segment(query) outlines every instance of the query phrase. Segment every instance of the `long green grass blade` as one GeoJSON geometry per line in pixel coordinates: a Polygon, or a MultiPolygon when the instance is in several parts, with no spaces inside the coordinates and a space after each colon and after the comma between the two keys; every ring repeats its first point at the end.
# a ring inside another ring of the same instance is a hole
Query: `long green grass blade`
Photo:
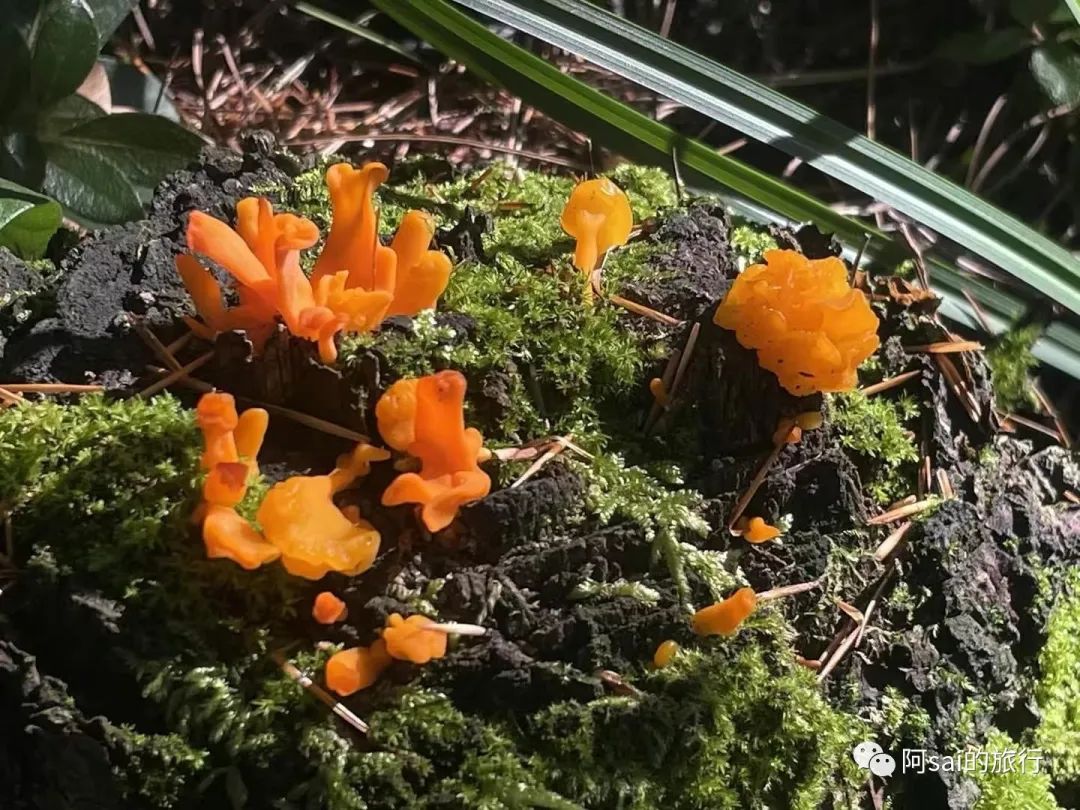
{"type": "Polygon", "coordinates": [[[583,0],[455,0],[455,2],[573,53],[801,159],[825,173],[919,221],[1027,283],[1075,313],[1080,313],[1080,262],[1061,247],[984,200],[922,166],[771,89],[583,0]]]}
{"type": "MultiPolygon", "coordinates": [[[[851,245],[860,246],[869,235],[868,254],[884,261],[897,261],[909,255],[885,235],[858,221],[841,215],[822,202],[780,181],[680,134],[616,100],[606,96],[496,34],[442,0],[373,0],[374,4],[416,35],[487,81],[506,88],[530,104],[628,158],[641,163],[670,167],[674,151],[692,184],[712,189],[720,187],[768,211],[794,221],[811,221],[851,245]]],[[[936,290],[945,297],[948,314],[963,323],[977,325],[961,290],[971,292],[988,313],[995,328],[1004,328],[1024,311],[1024,303],[975,279],[970,279],[941,262],[934,262],[930,278],[936,290]]],[[[1055,324],[1036,348],[1039,357],[1080,379],[1080,333],[1064,324],[1055,324]]]]}
{"type": "Polygon", "coordinates": [[[1065,0],[1067,6],[1075,18],[1078,24],[1080,24],[1080,0],[1065,0]]]}
{"type": "Polygon", "coordinates": [[[301,0],[297,0],[291,4],[296,11],[336,27],[358,37],[369,41],[395,53],[414,64],[419,62],[416,56],[391,39],[373,31],[364,25],[348,20],[318,6],[301,0]]]}

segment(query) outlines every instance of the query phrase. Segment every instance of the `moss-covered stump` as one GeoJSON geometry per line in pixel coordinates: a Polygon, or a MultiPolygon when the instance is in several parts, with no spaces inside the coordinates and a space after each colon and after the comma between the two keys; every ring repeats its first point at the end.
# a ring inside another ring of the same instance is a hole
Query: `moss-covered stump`
{"type": "MultiPolygon", "coordinates": [[[[199,392],[180,386],[143,399],[162,362],[135,328],[139,321],[167,343],[181,336],[190,305],[171,266],[192,208],[229,220],[237,198],[256,192],[326,228],[330,220],[321,171],[263,149],[245,157],[214,155],[160,187],[147,220],[88,236],[57,264],[28,265],[0,254],[0,382],[101,383],[104,395],[30,402],[0,409],[0,514],[7,534],[0,569],[0,807],[459,808],[1072,807],[1080,789],[1078,626],[1080,517],[1064,493],[1080,491],[1077,460],[1062,449],[995,434],[989,369],[977,354],[961,359],[971,401],[961,402],[932,358],[903,348],[946,338],[927,312],[879,295],[883,349],[860,370],[863,385],[916,369],[916,377],[885,393],[790,397],[730,333],[712,324],[713,309],[741,268],[778,243],[818,256],[835,253],[835,244],[812,228],[768,233],[730,219],[716,200],[680,201],[664,173],[622,166],[612,176],[628,193],[641,231],[604,264],[603,290],[671,317],[654,320],[602,299],[587,304],[557,218],[574,180],[498,166],[471,175],[420,163],[399,167],[380,193],[385,237],[408,207],[427,208],[439,221],[438,243],[458,262],[438,308],[344,340],[335,367],[321,365],[312,344],[277,332],[258,356],[242,333],[222,334],[213,346],[188,339],[175,350],[181,364],[205,358],[193,378],[277,409],[260,461],[264,479],[241,507],[249,517],[268,484],[295,473],[324,473],[356,432],[379,439],[373,403],[398,378],[457,368],[468,377],[467,419],[494,449],[526,446],[573,434],[576,446],[512,489],[531,460],[487,462],[495,490],[432,537],[409,508],[378,505],[394,472],[385,464],[344,495],[383,535],[376,565],[356,578],[333,574],[316,583],[288,576],[277,564],[250,571],[207,558],[191,517],[198,501],[200,440],[191,409],[199,392]],[[317,682],[332,650],[371,642],[391,612],[484,625],[486,636],[454,639],[448,656],[423,667],[396,661],[377,684],[341,701],[371,726],[364,736],[332,714],[280,666],[286,660],[317,682]],[[885,751],[1040,748],[1048,769],[1042,774],[899,773],[885,784],[858,768],[850,752],[862,740],[876,740],[885,751]],[[785,528],[782,539],[754,547],[727,532],[728,514],[770,451],[777,420],[821,407],[825,425],[782,449],[747,510],[785,528]],[[687,614],[748,584],[758,592],[806,583],[792,595],[765,603],[733,637],[695,638],[687,614]],[[925,457],[936,474],[928,502],[889,557],[874,553],[895,527],[867,521],[918,488],[925,457]],[[648,385],[695,336],[671,408],[659,418],[648,385]],[[311,619],[312,597],[329,588],[347,603],[348,620],[330,628],[311,619]],[[653,651],[666,639],[681,645],[669,667],[653,668],[653,651]],[[333,423],[329,434],[280,408],[333,423]],[[841,644],[870,615],[856,645],[841,644]]],[[[999,356],[993,379],[1012,380],[999,356]]]]}

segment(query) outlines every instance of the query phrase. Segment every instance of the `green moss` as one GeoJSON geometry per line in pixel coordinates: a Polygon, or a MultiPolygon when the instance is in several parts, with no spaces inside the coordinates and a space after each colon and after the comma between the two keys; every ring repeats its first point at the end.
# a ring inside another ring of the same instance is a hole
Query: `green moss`
{"type": "Polygon", "coordinates": [[[1080,784],[1080,676],[1077,671],[1080,664],[1080,571],[1072,571],[1068,577],[1065,588],[1068,594],[1052,612],[1047,629],[1047,641],[1039,656],[1040,678],[1036,687],[1035,696],[1042,716],[1035,735],[1036,744],[1048,757],[1055,782],[1080,784]]]}
{"type": "Polygon", "coordinates": [[[868,397],[857,391],[829,396],[827,400],[827,418],[838,428],[840,440],[844,447],[854,451],[866,462],[870,473],[864,480],[868,490],[879,503],[889,503],[913,490],[913,465],[919,460],[919,454],[912,434],[906,425],[918,416],[919,410],[914,400],[905,396],[895,399],[882,396],[868,397]]]}
{"type": "Polygon", "coordinates": [[[768,232],[759,225],[742,222],[734,222],[730,235],[730,242],[736,257],[742,266],[759,262],[762,258],[764,251],[777,248],[775,240],[768,232]]]}
{"type": "MultiPolygon", "coordinates": [[[[1039,767],[1039,773],[1031,772],[1030,761],[1026,772],[1020,769],[1018,764],[1014,770],[1001,773],[982,773],[977,771],[972,775],[981,792],[972,810],[1012,810],[1019,807],[1028,810],[1061,810],[1052,793],[1050,775],[1045,771],[1045,760],[1039,767]]],[[[1024,747],[1014,742],[1006,733],[995,730],[990,735],[982,749],[991,755],[992,762],[994,752],[1020,752],[1024,747]]]]}
{"type": "Polygon", "coordinates": [[[1040,334],[1040,326],[1034,325],[1011,330],[997,337],[986,353],[986,358],[990,366],[996,402],[999,408],[1005,411],[1034,407],[1037,403],[1032,386],[1030,370],[1039,364],[1031,351],[1040,334]]]}
{"type": "Polygon", "coordinates": [[[638,684],[642,697],[612,697],[581,704],[571,702],[554,705],[537,715],[532,726],[540,740],[535,764],[547,771],[553,788],[590,807],[652,808],[657,807],[721,809],[772,806],[819,808],[829,797],[837,808],[858,806],[858,791],[852,787],[860,779],[848,752],[863,732],[858,724],[828,708],[810,672],[794,666],[764,633],[743,631],[747,640],[716,640],[703,651],[684,649],[666,669],[646,675],[638,684]]]}
{"type": "MultiPolygon", "coordinates": [[[[654,558],[663,557],[681,599],[689,610],[689,588],[684,569],[685,555],[680,538],[688,534],[703,537],[708,535],[710,527],[701,514],[704,499],[696,490],[668,488],[641,467],[627,466],[620,455],[597,455],[589,465],[581,465],[581,470],[588,483],[587,501],[590,511],[605,523],[615,516],[631,520],[644,528],[647,537],[653,544],[654,558]]],[[[672,469],[666,469],[669,476],[673,474],[672,469]]],[[[677,479],[671,483],[682,483],[677,479]]]]}

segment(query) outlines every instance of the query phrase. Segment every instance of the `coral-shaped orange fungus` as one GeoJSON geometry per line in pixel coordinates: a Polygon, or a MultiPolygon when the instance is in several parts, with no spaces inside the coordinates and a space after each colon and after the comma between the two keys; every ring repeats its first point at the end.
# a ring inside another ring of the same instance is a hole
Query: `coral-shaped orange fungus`
{"type": "Polygon", "coordinates": [[[679,650],[679,644],[671,639],[663,641],[656,649],[653,658],[653,664],[655,668],[660,669],[669,665],[679,650]]]}
{"type": "Polygon", "coordinates": [[[291,214],[274,214],[269,202],[261,198],[243,198],[236,206],[236,228],[198,211],[192,213],[187,224],[188,250],[213,261],[233,276],[240,304],[227,309],[216,277],[192,255],[177,256],[176,266],[202,320],[185,319],[196,334],[208,340],[221,331],[244,330],[260,351],[280,318],[293,335],[318,343],[320,358],[329,364],[337,358],[336,335],[341,332],[361,333],[375,330],[388,313],[411,315],[433,305],[448,283],[451,264],[445,255],[429,249],[435,226],[428,215],[410,211],[403,219],[392,248],[381,244],[378,237],[378,213],[371,198],[376,187],[388,177],[385,165],[372,162],[357,170],[343,163],[330,167],[326,176],[334,212],[332,228],[309,280],[300,267],[300,252],[317,243],[320,233],[311,221],[291,214]]]}
{"type": "Polygon", "coordinates": [[[389,452],[363,443],[339,459],[337,469],[324,476],[294,476],[275,485],[265,496],[256,514],[262,533],[235,511],[235,506],[243,499],[251,476],[257,473],[256,458],[268,425],[268,415],[263,409],[250,409],[238,416],[232,395],[211,392],[200,399],[195,414],[205,438],[202,466],[208,471],[203,487],[202,531],[209,558],[228,557],[249,570],[280,557],[288,572],[316,580],[332,570],[354,576],[372,565],[380,543],[379,533],[352,508],[338,509],[331,497],[370,471],[371,462],[389,459],[389,452]]]}
{"type": "Polygon", "coordinates": [[[799,396],[824,391],[846,391],[857,385],[856,369],[879,345],[877,334],[879,322],[862,291],[853,289],[848,282],[846,265],[836,256],[813,261],[792,250],[772,250],[764,253],[766,264],[751,265],[740,274],[715,312],[714,321],[722,327],[734,330],[738,342],[744,347],[756,350],[761,366],[773,372],[786,391],[799,396]]]}
{"type": "Polygon", "coordinates": [[[735,594],[722,601],[697,611],[692,618],[692,626],[695,633],[702,636],[715,635],[729,635],[735,632],[739,626],[756,609],[757,599],[755,592],[750,588],[745,587],[737,590],[735,594]]]}
{"type": "Polygon", "coordinates": [[[435,232],[435,223],[430,215],[420,211],[409,211],[403,217],[391,244],[391,249],[396,256],[396,279],[388,315],[415,315],[424,309],[432,308],[448,284],[452,265],[449,258],[439,251],[429,249],[435,232]]]}
{"type": "Polygon", "coordinates": [[[764,518],[758,517],[751,517],[747,523],[742,536],[747,541],[754,544],[758,544],[777,538],[781,533],[779,529],[765,522],[764,518]]]}
{"type": "Polygon", "coordinates": [[[574,266],[590,278],[600,258],[607,250],[624,244],[628,241],[633,225],[633,217],[628,198],[622,190],[606,177],[580,182],[574,189],[562,213],[560,223],[565,232],[576,239],[574,266]]]}
{"type": "Polygon", "coordinates": [[[333,624],[344,619],[348,612],[344,602],[329,591],[323,591],[318,594],[313,603],[312,615],[315,620],[322,624],[333,624]]]}
{"type": "Polygon", "coordinates": [[[490,478],[479,468],[478,461],[484,439],[476,428],[465,428],[463,411],[466,383],[464,376],[456,371],[444,371],[417,379],[403,379],[393,384],[377,402],[376,413],[380,433],[387,444],[421,460],[421,471],[405,473],[397,477],[383,494],[382,503],[389,506],[410,503],[420,504],[423,522],[429,531],[438,531],[451,523],[462,505],[486,496],[490,490],[490,478]]]}
{"type": "Polygon", "coordinates": [[[250,409],[238,416],[233,397],[229,394],[213,392],[201,397],[196,409],[196,419],[204,435],[204,449],[200,463],[207,472],[202,491],[204,503],[202,533],[209,558],[229,558],[249,571],[279,557],[278,549],[266,541],[235,509],[246,493],[248,482],[257,469],[255,462],[268,422],[268,414],[262,409],[250,409]]]}
{"type": "Polygon", "coordinates": [[[416,664],[426,664],[429,660],[445,657],[447,646],[447,634],[441,631],[425,629],[429,625],[435,624],[432,620],[421,615],[413,615],[406,619],[395,613],[389,616],[382,636],[390,656],[397,659],[410,661],[416,664]]]}
{"type": "Polygon", "coordinates": [[[361,443],[352,453],[339,459],[338,467],[326,476],[295,476],[274,485],[266,495],[255,516],[267,540],[280,551],[283,565],[289,573],[315,580],[332,570],[355,576],[372,566],[379,547],[381,537],[371,524],[361,519],[351,520],[333,503],[332,496],[369,471],[371,462],[390,458],[387,451],[361,443]]]}
{"type": "Polygon", "coordinates": [[[381,674],[392,662],[392,658],[387,652],[386,645],[382,639],[378,639],[369,647],[360,647],[345,649],[333,655],[327,662],[325,670],[325,678],[328,688],[342,696],[347,696],[373,685],[381,674]]]}

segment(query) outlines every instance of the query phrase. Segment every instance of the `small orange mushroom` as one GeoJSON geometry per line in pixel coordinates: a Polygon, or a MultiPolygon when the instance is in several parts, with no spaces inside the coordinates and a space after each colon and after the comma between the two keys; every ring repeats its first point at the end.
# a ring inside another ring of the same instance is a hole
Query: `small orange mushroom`
{"type": "Polygon", "coordinates": [[[735,331],[736,338],[743,347],[756,350],[760,365],[776,375],[782,387],[794,395],[803,396],[816,392],[850,390],[857,384],[856,370],[879,346],[877,334],[879,323],[864,294],[849,285],[846,265],[835,256],[813,261],[793,250],[772,250],[764,253],[765,263],[750,266],[739,275],[716,310],[714,320],[719,326],[735,331]]]}
{"type": "Polygon", "coordinates": [[[318,594],[313,603],[312,615],[315,620],[322,624],[333,624],[344,619],[348,613],[346,603],[329,591],[323,591],[318,594]]]}
{"type": "Polygon", "coordinates": [[[755,592],[749,587],[739,588],[731,597],[697,611],[692,618],[692,626],[695,633],[701,636],[718,635],[732,635],[739,626],[756,609],[757,599],[755,592]]]}
{"type": "Polygon", "coordinates": [[[589,278],[600,258],[608,249],[625,244],[628,240],[633,226],[633,216],[628,199],[623,191],[606,177],[580,182],[574,189],[562,213],[560,223],[566,233],[577,240],[574,255],[574,265],[589,278]]]}
{"type": "Polygon", "coordinates": [[[802,429],[793,419],[785,418],[780,420],[772,438],[775,445],[788,444],[796,444],[800,442],[802,437],[802,429]]]}
{"type": "Polygon", "coordinates": [[[764,518],[758,517],[751,517],[747,523],[742,536],[747,541],[754,544],[758,544],[777,538],[781,533],[779,529],[765,522],[764,518]]]}
{"type": "Polygon", "coordinates": [[[669,639],[660,643],[654,653],[653,660],[653,664],[656,669],[660,669],[669,665],[679,650],[679,646],[677,642],[669,639]]]}
{"type": "Polygon", "coordinates": [[[456,371],[444,371],[418,379],[405,379],[394,383],[380,399],[375,408],[380,432],[387,444],[421,460],[421,471],[404,473],[395,479],[383,494],[382,503],[388,506],[410,503],[420,504],[423,523],[432,532],[443,529],[451,523],[462,505],[486,496],[490,490],[491,480],[479,467],[478,457],[482,448],[483,436],[474,428],[465,428],[463,409],[467,384],[463,375],[456,371]]]}
{"type": "Polygon", "coordinates": [[[435,230],[435,223],[430,215],[420,211],[409,211],[404,215],[391,244],[391,249],[396,255],[396,273],[392,300],[387,315],[415,315],[422,310],[433,307],[447,286],[452,267],[449,257],[439,251],[429,249],[435,230]]]}
{"type": "Polygon", "coordinates": [[[325,679],[329,689],[342,696],[347,696],[373,685],[392,661],[386,650],[386,646],[382,639],[378,639],[369,648],[361,647],[345,649],[333,655],[327,662],[325,670],[325,679]]]}
{"type": "Polygon", "coordinates": [[[400,614],[394,613],[389,616],[382,635],[388,654],[393,658],[410,661],[416,664],[426,664],[429,660],[445,657],[447,646],[447,634],[441,631],[425,629],[429,626],[436,623],[432,620],[421,615],[414,615],[404,619],[400,614]]]}
{"type": "Polygon", "coordinates": [[[252,570],[278,558],[281,554],[276,547],[266,542],[262,535],[231,507],[220,506],[211,504],[207,506],[202,531],[208,558],[226,558],[235,562],[245,569],[252,570]]]}
{"type": "Polygon", "coordinates": [[[326,476],[295,476],[274,485],[266,495],[256,515],[266,539],[281,552],[282,563],[291,574],[315,580],[333,570],[352,576],[368,569],[373,563],[380,544],[380,534],[365,520],[352,521],[333,503],[332,496],[369,471],[371,462],[390,458],[387,451],[361,443],[350,455],[339,459],[339,467],[326,476]]]}

